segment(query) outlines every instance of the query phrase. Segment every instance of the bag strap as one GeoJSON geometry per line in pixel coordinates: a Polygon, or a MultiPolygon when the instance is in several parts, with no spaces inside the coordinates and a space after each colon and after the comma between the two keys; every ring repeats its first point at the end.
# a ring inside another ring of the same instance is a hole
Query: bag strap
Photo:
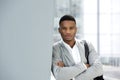
{"type": "MultiPolygon", "coordinates": [[[[82,40],[84,44],[85,52],[85,56],[87,60],[87,64],[89,64],[88,55],[89,57],[89,48],[87,42],[84,40],[82,40]]],[[[102,75],[100,76],[99,76],[93,79],[96,80],[104,80],[103,75],[102,75]]]]}
{"type": "Polygon", "coordinates": [[[87,43],[86,40],[83,40],[84,44],[85,54],[85,56],[87,60],[87,64],[89,64],[88,55],[89,57],[89,48],[87,43]]]}

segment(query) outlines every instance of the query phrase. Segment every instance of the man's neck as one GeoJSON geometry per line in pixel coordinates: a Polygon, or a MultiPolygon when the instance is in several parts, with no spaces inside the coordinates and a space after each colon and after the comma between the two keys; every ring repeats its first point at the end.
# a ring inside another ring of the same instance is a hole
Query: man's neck
{"type": "Polygon", "coordinates": [[[73,47],[74,46],[76,41],[75,42],[75,38],[74,40],[66,41],[63,42],[67,43],[72,49],[73,47]]]}

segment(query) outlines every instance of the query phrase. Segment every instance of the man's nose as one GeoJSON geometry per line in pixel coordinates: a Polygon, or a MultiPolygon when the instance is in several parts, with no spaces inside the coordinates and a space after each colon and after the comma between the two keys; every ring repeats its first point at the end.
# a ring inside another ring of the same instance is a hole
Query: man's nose
{"type": "Polygon", "coordinates": [[[70,33],[70,29],[68,29],[67,28],[66,33],[70,33]]]}

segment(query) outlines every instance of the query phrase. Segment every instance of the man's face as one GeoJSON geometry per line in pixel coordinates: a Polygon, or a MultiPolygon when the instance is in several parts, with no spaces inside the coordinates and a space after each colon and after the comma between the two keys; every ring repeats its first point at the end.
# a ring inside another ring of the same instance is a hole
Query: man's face
{"type": "Polygon", "coordinates": [[[77,24],[73,21],[67,20],[63,21],[62,21],[60,25],[59,31],[61,35],[61,37],[62,37],[64,41],[69,41],[74,40],[75,35],[77,30],[76,25],[77,24]]]}

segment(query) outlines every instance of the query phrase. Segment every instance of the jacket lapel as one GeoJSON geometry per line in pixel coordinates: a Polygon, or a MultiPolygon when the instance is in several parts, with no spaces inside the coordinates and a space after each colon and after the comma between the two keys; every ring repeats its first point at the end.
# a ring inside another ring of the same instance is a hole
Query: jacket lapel
{"type": "Polygon", "coordinates": [[[60,52],[61,56],[61,57],[66,66],[70,66],[75,64],[74,60],[73,59],[73,58],[68,50],[61,41],[60,45],[61,53],[60,52]]]}

